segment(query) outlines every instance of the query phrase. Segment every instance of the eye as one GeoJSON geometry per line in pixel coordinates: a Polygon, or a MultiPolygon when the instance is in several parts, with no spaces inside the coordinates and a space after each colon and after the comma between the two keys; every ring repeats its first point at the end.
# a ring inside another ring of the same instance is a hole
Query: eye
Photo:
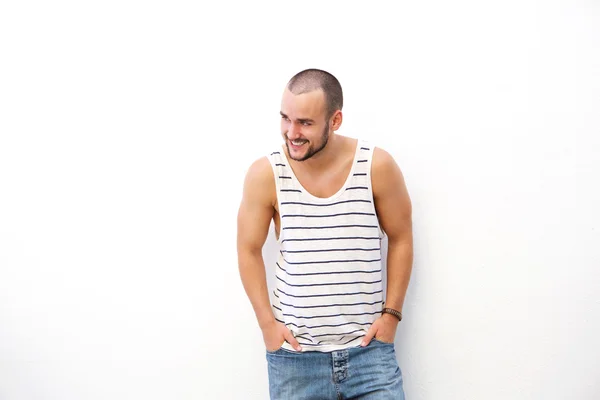
{"type": "Polygon", "coordinates": [[[310,124],[309,122],[303,122],[302,125],[307,126],[311,125],[310,124]]]}
{"type": "Polygon", "coordinates": [[[281,116],[282,119],[288,121],[290,120],[285,116],[281,116]]]}

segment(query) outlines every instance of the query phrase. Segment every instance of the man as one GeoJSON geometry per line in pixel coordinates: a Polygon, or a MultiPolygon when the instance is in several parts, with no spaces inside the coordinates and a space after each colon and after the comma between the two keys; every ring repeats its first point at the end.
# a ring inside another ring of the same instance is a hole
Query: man
{"type": "Polygon", "coordinates": [[[341,86],[334,76],[322,70],[310,69],[296,74],[285,87],[281,105],[281,131],[285,144],[252,164],[245,179],[243,197],[238,216],[238,255],[240,275],[246,292],[251,302],[264,338],[268,367],[270,399],[404,399],[401,371],[397,363],[393,344],[412,268],[412,237],[411,204],[400,169],[388,153],[363,141],[336,134],[341,125],[343,99],[341,86]],[[275,266],[277,289],[268,294],[262,251],[272,219],[281,253],[275,266]],[[388,237],[386,297],[384,302],[381,243],[385,231],[388,237]]]}

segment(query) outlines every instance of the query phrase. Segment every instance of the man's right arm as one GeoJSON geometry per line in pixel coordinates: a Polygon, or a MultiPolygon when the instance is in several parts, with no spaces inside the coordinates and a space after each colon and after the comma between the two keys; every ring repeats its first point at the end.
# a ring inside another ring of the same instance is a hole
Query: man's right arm
{"type": "Polygon", "coordinates": [[[267,350],[276,350],[286,341],[299,350],[299,345],[287,327],[275,320],[271,307],[266,280],[264,261],[262,255],[262,249],[267,237],[270,224],[275,212],[276,192],[274,177],[272,169],[268,159],[265,157],[255,161],[249,169],[245,179],[242,200],[238,213],[237,226],[237,244],[239,271],[244,288],[254,310],[257,320],[262,331],[267,350]]]}

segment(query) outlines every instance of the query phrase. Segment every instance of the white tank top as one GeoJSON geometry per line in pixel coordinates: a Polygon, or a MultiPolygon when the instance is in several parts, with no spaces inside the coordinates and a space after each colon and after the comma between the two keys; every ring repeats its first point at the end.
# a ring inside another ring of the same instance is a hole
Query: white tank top
{"type": "MultiPolygon", "coordinates": [[[[358,346],[372,323],[381,315],[383,296],[381,241],[384,235],[379,225],[374,205],[370,175],[373,147],[362,140],[358,140],[354,160],[348,177],[337,193],[327,198],[316,197],[303,188],[290,167],[283,149],[273,152],[268,157],[273,168],[275,178],[280,218],[279,256],[275,266],[276,287],[271,296],[272,309],[276,319],[288,327],[302,346],[303,351],[316,351],[329,352],[358,346]]],[[[283,348],[296,351],[285,341],[283,348]]]]}

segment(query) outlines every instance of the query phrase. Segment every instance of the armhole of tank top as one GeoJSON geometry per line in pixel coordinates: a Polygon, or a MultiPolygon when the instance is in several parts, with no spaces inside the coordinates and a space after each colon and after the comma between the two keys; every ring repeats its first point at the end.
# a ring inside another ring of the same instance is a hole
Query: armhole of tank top
{"type": "MultiPolygon", "coordinates": [[[[280,226],[279,235],[276,239],[279,244],[281,244],[282,237],[281,216],[280,218],[281,212],[280,187],[280,183],[278,177],[279,174],[277,168],[277,153],[271,153],[268,157],[270,163],[272,168],[273,173],[273,177],[275,181],[275,192],[277,204],[278,209],[276,210],[279,215],[280,226]]],[[[273,226],[274,232],[276,235],[276,229],[275,222],[273,221],[273,226]]]]}
{"type": "Polygon", "coordinates": [[[385,237],[385,233],[382,228],[380,223],[375,204],[373,192],[372,177],[372,164],[374,153],[375,145],[368,142],[362,141],[362,146],[369,148],[369,155],[367,165],[368,176],[369,194],[372,206],[373,212],[375,213],[377,220],[378,231],[380,239],[382,239],[385,237]]]}

